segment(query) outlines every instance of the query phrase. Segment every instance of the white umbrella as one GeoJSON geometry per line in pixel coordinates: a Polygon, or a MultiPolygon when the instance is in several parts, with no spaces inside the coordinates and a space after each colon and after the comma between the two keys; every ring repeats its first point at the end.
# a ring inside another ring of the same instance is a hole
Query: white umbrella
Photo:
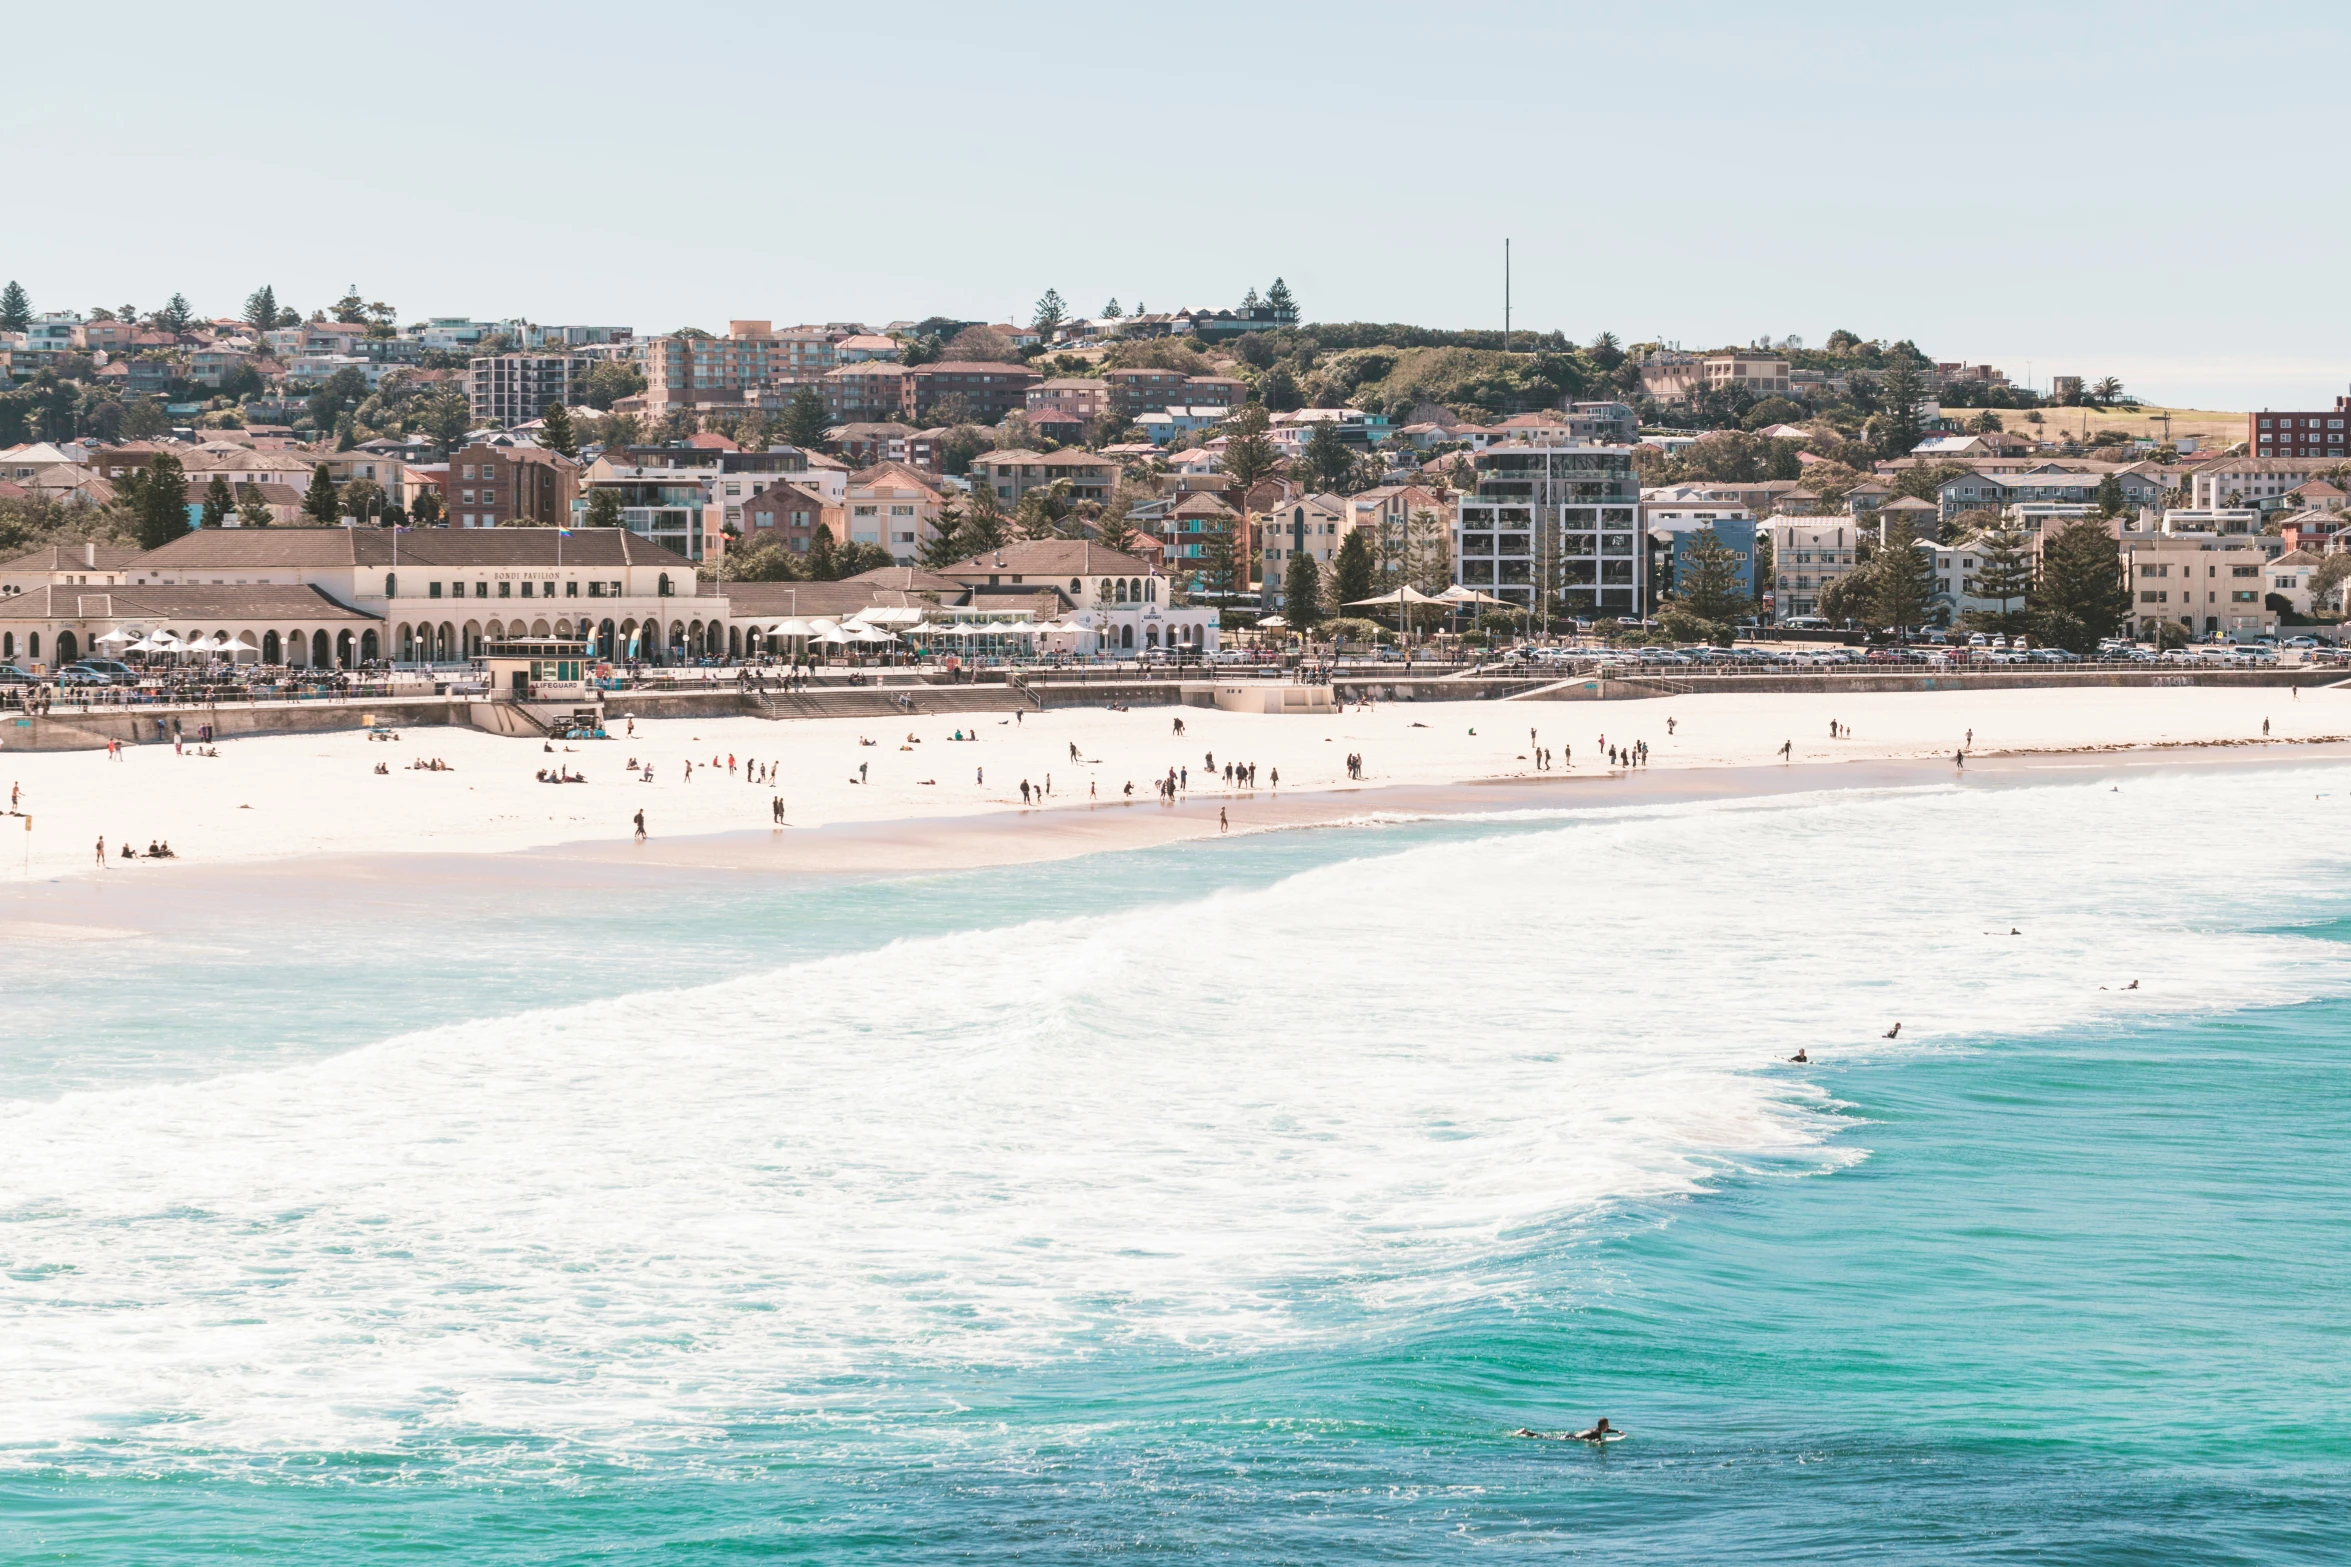
{"type": "Polygon", "coordinates": [[[844,639],[864,643],[885,643],[899,640],[895,634],[875,627],[853,623],[840,629],[844,639]]]}
{"type": "Polygon", "coordinates": [[[187,646],[168,630],[151,634],[149,641],[151,651],[164,652],[176,652],[185,651],[187,646]]]}
{"type": "Polygon", "coordinates": [[[814,634],[814,629],[809,622],[793,617],[782,621],[770,628],[767,634],[772,637],[805,637],[814,634]]]}
{"type": "Polygon", "coordinates": [[[1414,604],[1430,604],[1444,602],[1437,597],[1423,594],[1408,586],[1402,586],[1390,592],[1355,601],[1348,601],[1345,607],[1388,606],[1414,604]]]}
{"type": "Polygon", "coordinates": [[[1278,615],[1270,615],[1261,618],[1256,624],[1259,629],[1269,629],[1283,627],[1287,625],[1285,617],[1278,615]]]}
{"type": "Polygon", "coordinates": [[[136,640],[130,632],[118,629],[102,634],[95,639],[98,643],[111,644],[121,644],[130,643],[136,640]]]}
{"type": "Polygon", "coordinates": [[[846,634],[838,627],[828,627],[823,631],[816,634],[812,640],[829,645],[845,645],[856,639],[846,634]]]}
{"type": "Polygon", "coordinates": [[[232,658],[245,654],[258,655],[260,649],[255,645],[238,638],[231,638],[226,641],[219,651],[232,658]]]}
{"type": "Polygon", "coordinates": [[[1509,602],[1456,583],[1435,597],[1437,601],[1459,604],[1475,604],[1504,605],[1509,602]]]}

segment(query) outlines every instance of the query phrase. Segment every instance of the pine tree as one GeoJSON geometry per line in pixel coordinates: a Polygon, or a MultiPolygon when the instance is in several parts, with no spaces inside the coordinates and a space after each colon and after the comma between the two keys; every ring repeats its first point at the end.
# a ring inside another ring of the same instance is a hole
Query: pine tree
{"type": "Polygon", "coordinates": [[[443,514],[442,498],[439,489],[429,484],[419,489],[412,515],[415,526],[430,527],[440,525],[443,514]]]}
{"type": "Polygon", "coordinates": [[[1922,409],[1925,398],[1923,381],[1914,362],[1906,354],[1895,358],[1883,381],[1880,392],[1882,411],[1880,454],[1890,458],[1907,456],[1916,448],[1922,436],[1922,409]]]}
{"type": "Polygon", "coordinates": [[[1873,561],[1870,606],[1879,624],[1900,631],[1923,624],[1936,586],[1932,560],[1907,521],[1897,519],[1887,524],[1884,540],[1873,561]]]}
{"type": "Polygon", "coordinates": [[[1049,287],[1035,304],[1031,325],[1038,333],[1048,336],[1066,320],[1068,314],[1065,302],[1056,289],[1049,287]]]}
{"type": "Polygon", "coordinates": [[[158,324],[168,331],[177,334],[187,331],[193,320],[192,308],[183,293],[175,292],[170,297],[166,305],[158,314],[158,324]]]}
{"type": "Polygon", "coordinates": [[[257,487],[249,485],[241,487],[247,492],[237,508],[241,525],[250,528],[266,528],[272,526],[275,519],[267,504],[259,494],[257,487]]]}
{"type": "Polygon", "coordinates": [[[1118,300],[1113,296],[1103,308],[1101,314],[1104,319],[1119,319],[1123,314],[1118,300]]]}
{"type": "Polygon", "coordinates": [[[324,463],[315,466],[313,476],[304,498],[302,511],[315,524],[321,526],[334,526],[340,521],[339,493],[324,463]]]}
{"type": "Polygon", "coordinates": [[[1751,601],[1742,584],[1736,553],[1723,543],[1712,526],[1698,529],[1676,570],[1674,599],[1696,618],[1720,626],[1737,620],[1751,608],[1751,601]]]}
{"type": "Polygon", "coordinates": [[[971,494],[971,500],[960,535],[963,543],[958,559],[1001,548],[1006,540],[1006,520],[999,501],[992,488],[984,482],[974,482],[971,494]]]}
{"type": "Polygon", "coordinates": [[[1308,438],[1301,460],[1306,476],[1320,488],[1329,489],[1341,486],[1354,469],[1354,458],[1339,437],[1335,421],[1317,422],[1308,438]]]}
{"type": "Polygon", "coordinates": [[[2041,571],[2030,601],[2038,635],[2080,654],[2094,649],[2100,639],[2112,635],[2130,614],[2130,597],[2123,580],[2118,545],[2102,523],[2085,517],[2069,524],[2044,543],[2041,571]]]}
{"type": "Polygon", "coordinates": [[[129,519],[142,548],[155,549],[190,531],[185,494],[185,473],[176,457],[162,456],[126,474],[117,495],[125,503],[129,519]]]}
{"type": "Polygon", "coordinates": [[[2005,524],[1979,535],[1973,546],[1981,558],[1971,596],[1996,602],[1998,608],[1989,615],[1993,628],[2007,633],[2019,629],[2023,606],[2033,587],[2033,569],[2024,534],[2020,530],[2005,524]]]}
{"type": "Polygon", "coordinates": [[[230,490],[224,477],[216,473],[210,481],[203,504],[200,526],[207,530],[223,527],[234,506],[230,490]]]}
{"type": "Polygon", "coordinates": [[[247,297],[242,316],[258,335],[277,327],[279,308],[272,285],[264,284],[247,297]]]}
{"type": "Polygon", "coordinates": [[[1374,564],[1372,548],[1363,531],[1358,529],[1349,531],[1341,543],[1336,560],[1335,608],[1372,596],[1374,564]]]}
{"type": "Polygon", "coordinates": [[[2095,491],[2095,504],[2101,517],[2119,516],[2127,510],[2127,501],[2119,478],[2111,473],[2101,479],[2095,491]]]}
{"type": "Polygon", "coordinates": [[[548,402],[542,414],[543,428],[541,440],[550,449],[567,457],[577,458],[578,446],[568,408],[559,400],[548,402]]]}
{"type": "Polygon", "coordinates": [[[782,436],[788,443],[805,451],[821,449],[829,426],[829,415],[822,395],[813,388],[801,387],[793,396],[786,410],[782,436]]]}
{"type": "Polygon", "coordinates": [[[1294,630],[1307,631],[1323,618],[1321,602],[1319,569],[1310,551],[1294,548],[1285,572],[1283,614],[1286,623],[1294,630]]]}
{"type": "Polygon", "coordinates": [[[624,522],[623,498],[618,490],[607,487],[599,487],[590,491],[583,525],[592,528],[620,528],[624,522]]]}
{"type": "Polygon", "coordinates": [[[1224,471],[1243,494],[1276,471],[1280,460],[1278,451],[1267,434],[1268,418],[1263,406],[1248,405],[1224,426],[1227,441],[1222,463],[1224,471]]]}
{"type": "Polygon", "coordinates": [[[1264,302],[1274,313],[1277,318],[1295,319],[1299,311],[1295,297],[1282,278],[1277,276],[1266,294],[1264,302]]]}
{"type": "Polygon", "coordinates": [[[0,330],[23,331],[29,328],[32,313],[29,298],[19,282],[11,280],[0,291],[0,330]]]}
{"type": "Polygon", "coordinates": [[[835,541],[829,529],[820,525],[815,531],[805,560],[811,581],[835,581],[838,576],[835,541]]]}

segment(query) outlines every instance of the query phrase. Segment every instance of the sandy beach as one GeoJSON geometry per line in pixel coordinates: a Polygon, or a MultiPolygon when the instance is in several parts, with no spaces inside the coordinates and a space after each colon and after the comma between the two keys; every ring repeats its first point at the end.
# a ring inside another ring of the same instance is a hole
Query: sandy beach
{"type": "Polygon", "coordinates": [[[1352,814],[1478,809],[1491,783],[1556,786],[1578,801],[1613,775],[1606,747],[1647,743],[1650,762],[1621,783],[1701,769],[1738,771],[1747,791],[1765,769],[1865,763],[1945,763],[1964,747],[1973,766],[2046,753],[2189,746],[2284,747],[2351,738],[2351,691],[2088,687],[2052,690],[1807,695],[1731,694],[1606,703],[1483,702],[1394,704],[1322,717],[1241,715],[1202,709],[1069,709],[898,720],[642,720],[610,741],[554,747],[457,728],[413,728],[386,742],[358,733],[233,739],[208,756],[151,744],[121,753],[0,754],[0,787],[14,791],[16,815],[1,822],[0,883],[96,874],[95,841],[106,838],[109,877],[167,877],[186,868],[341,855],[492,854],[575,845],[581,853],[707,863],[761,837],[760,863],[825,871],[997,863],[1343,819],[1352,814]],[[177,860],[121,862],[120,844],[168,840],[177,860]],[[1152,788],[1172,767],[1184,783],[1181,809],[1162,808],[1152,788]],[[585,775],[585,784],[540,784],[534,774],[557,765],[585,775]],[[1257,766],[1255,789],[1225,783],[1227,763],[1257,766]],[[634,844],[633,815],[642,810],[649,842],[634,844]],[[449,771],[412,770],[420,758],[446,761],[449,771]],[[1551,770],[1536,769],[1537,745],[1555,754],[1551,770]],[[1362,779],[1348,777],[1348,756],[1363,757],[1362,779]],[[1004,831],[961,832],[992,817],[1004,831]]]}

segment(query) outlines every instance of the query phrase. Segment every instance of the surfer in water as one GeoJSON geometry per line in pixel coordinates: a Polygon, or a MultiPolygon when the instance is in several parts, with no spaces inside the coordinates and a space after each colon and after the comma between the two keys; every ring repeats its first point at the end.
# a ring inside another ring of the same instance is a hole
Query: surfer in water
{"type": "Polygon", "coordinates": [[[1574,1432],[1545,1432],[1522,1427],[1510,1434],[1518,1437],[1544,1440],[1563,1441],[1575,1440],[1598,1443],[1602,1443],[1622,1437],[1623,1433],[1613,1428],[1606,1417],[1601,1417],[1593,1427],[1574,1432]]]}

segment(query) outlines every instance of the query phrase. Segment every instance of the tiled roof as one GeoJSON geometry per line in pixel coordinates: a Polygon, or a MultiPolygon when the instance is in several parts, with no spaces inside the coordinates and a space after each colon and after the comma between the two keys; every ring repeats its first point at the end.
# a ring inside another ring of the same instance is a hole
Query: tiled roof
{"type": "Polygon", "coordinates": [[[200,620],[262,620],[286,623],[377,623],[377,618],[342,606],[314,587],[299,585],[149,585],[45,586],[0,599],[0,620],[90,619],[139,622],[153,625],[200,620]]]}
{"type": "MultiPolygon", "coordinates": [[[[652,565],[692,570],[685,557],[621,528],[579,528],[564,535],[556,529],[503,527],[491,529],[404,529],[397,534],[397,563],[458,568],[553,566],[559,555],[564,564],[581,566],[652,565]]],[[[136,559],[132,567],[159,570],[363,566],[390,566],[395,562],[395,532],[381,528],[272,528],[198,529],[136,559]]]]}

